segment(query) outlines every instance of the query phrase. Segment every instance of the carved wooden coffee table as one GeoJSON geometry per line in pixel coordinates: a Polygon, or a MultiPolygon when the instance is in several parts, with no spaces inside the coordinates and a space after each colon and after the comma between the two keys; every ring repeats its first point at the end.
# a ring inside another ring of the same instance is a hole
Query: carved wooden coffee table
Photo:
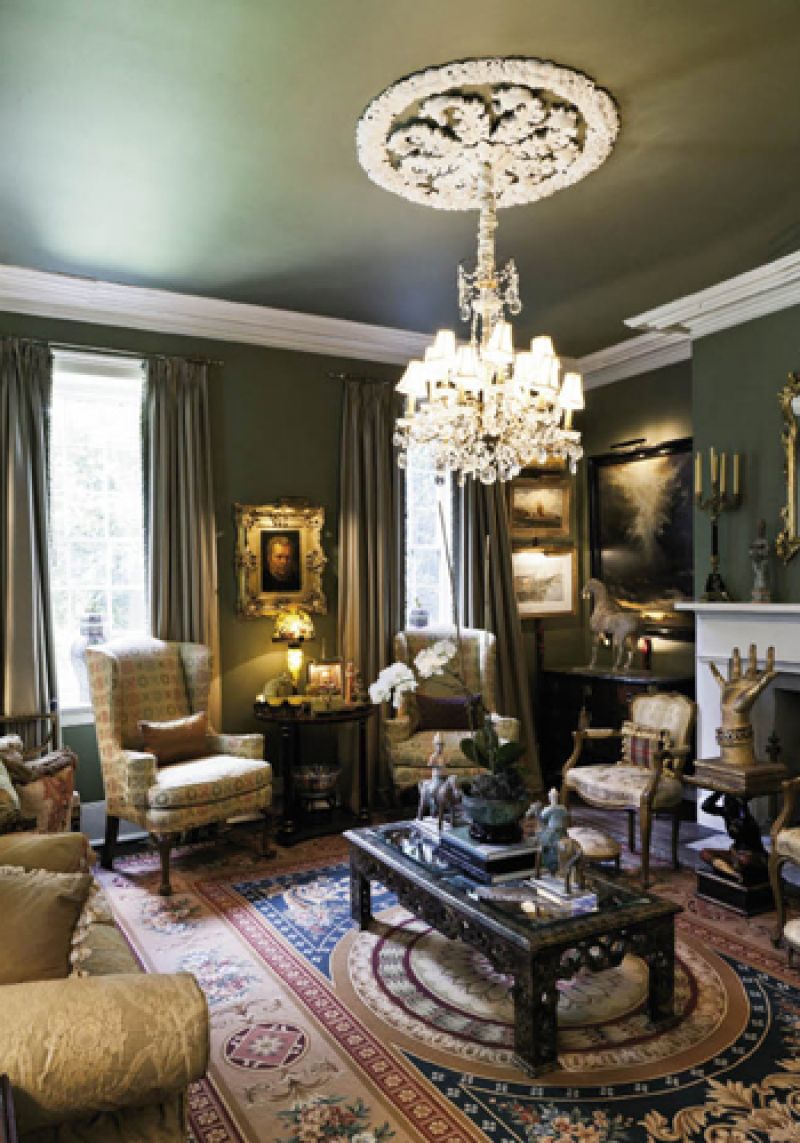
{"type": "Polygon", "coordinates": [[[652,1024],[662,1027],[674,1021],[674,917],[682,909],[671,902],[592,875],[588,878],[600,901],[597,912],[566,917],[544,908],[539,916],[524,914],[518,902],[477,898],[477,891],[484,888],[439,856],[438,846],[409,822],[345,832],[350,852],[351,915],[363,931],[371,922],[371,882],[379,882],[394,893],[403,906],[446,937],[464,940],[484,954],[496,969],[511,976],[515,1018],[515,1061],[532,1076],[557,1068],[557,980],[568,979],[584,967],[596,972],[619,964],[628,952],[644,959],[649,969],[648,1012],[652,1024]]]}

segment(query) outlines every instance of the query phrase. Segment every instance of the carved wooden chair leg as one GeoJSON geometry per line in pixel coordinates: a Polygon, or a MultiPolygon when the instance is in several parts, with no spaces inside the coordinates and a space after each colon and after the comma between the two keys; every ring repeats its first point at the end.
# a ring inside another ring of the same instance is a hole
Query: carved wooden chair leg
{"type": "Polygon", "coordinates": [[[263,810],[263,824],[261,838],[261,855],[265,858],[273,858],[276,854],[276,850],[273,844],[273,815],[270,808],[263,810]]]}
{"type": "Polygon", "coordinates": [[[650,849],[652,826],[652,812],[649,805],[641,805],[639,813],[640,839],[641,853],[641,871],[642,889],[648,889],[650,882],[650,849]]]}
{"type": "Polygon", "coordinates": [[[679,850],[679,836],[681,816],[681,806],[672,812],[672,823],[671,854],[673,867],[676,871],[680,869],[679,850]]]}
{"type": "Polygon", "coordinates": [[[771,852],[768,864],[770,882],[775,903],[777,917],[775,934],[772,939],[773,943],[777,948],[781,943],[786,919],[786,906],[782,887],[781,870],[785,859],[778,854],[771,852]]]}
{"type": "Polygon", "coordinates": [[[635,810],[627,810],[628,832],[628,845],[630,853],[636,853],[635,819],[635,810]]]}
{"type": "Polygon", "coordinates": [[[175,843],[177,834],[156,834],[154,838],[160,857],[161,881],[158,891],[160,896],[172,896],[172,889],[170,881],[170,859],[171,851],[175,843]]]}
{"type": "Polygon", "coordinates": [[[107,814],[106,818],[105,837],[101,861],[102,868],[112,871],[113,865],[113,860],[118,836],[120,821],[119,817],[107,814]]]}

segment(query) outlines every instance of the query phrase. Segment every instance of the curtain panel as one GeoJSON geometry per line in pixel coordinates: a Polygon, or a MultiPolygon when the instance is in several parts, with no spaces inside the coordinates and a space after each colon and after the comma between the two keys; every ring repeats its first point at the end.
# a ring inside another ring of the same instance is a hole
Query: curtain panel
{"type": "Polygon", "coordinates": [[[520,741],[526,748],[520,764],[532,793],[542,792],[542,781],[523,632],[514,590],[511,555],[511,547],[504,484],[485,485],[468,477],[463,487],[456,489],[455,540],[460,619],[464,625],[490,630],[497,638],[497,709],[502,714],[516,717],[520,722],[520,741]]]}
{"type": "Polygon", "coordinates": [[[48,711],[56,692],[55,663],[48,563],[48,455],[47,438],[52,372],[51,354],[46,346],[11,337],[1,337],[0,342],[0,554],[0,705],[4,714],[28,714],[48,711]]]}
{"type": "Polygon", "coordinates": [[[221,730],[221,706],[217,560],[206,364],[177,358],[153,358],[148,363],[143,415],[143,434],[150,625],[153,636],[172,641],[191,641],[207,645],[212,651],[213,673],[209,702],[209,722],[221,730]]]}
{"type": "MultiPolygon", "coordinates": [[[[393,443],[394,426],[398,408],[393,382],[345,380],[341,445],[339,556],[339,652],[345,662],[352,661],[361,674],[367,686],[393,658],[393,637],[402,627],[401,573],[403,566],[401,476],[393,443]]],[[[370,802],[377,794],[382,801],[389,797],[390,783],[388,766],[382,746],[383,736],[379,717],[369,722],[368,763],[370,802]]]]}

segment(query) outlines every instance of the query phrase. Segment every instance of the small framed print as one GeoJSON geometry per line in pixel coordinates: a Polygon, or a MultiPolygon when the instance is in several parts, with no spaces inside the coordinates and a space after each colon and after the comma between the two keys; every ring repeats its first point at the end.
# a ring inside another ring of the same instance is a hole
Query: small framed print
{"type": "Polygon", "coordinates": [[[322,573],[327,561],[322,548],[321,535],[324,522],[324,510],[303,501],[286,499],[272,505],[250,505],[238,504],[234,506],[237,535],[236,542],[236,567],[238,586],[238,609],[240,614],[249,618],[275,615],[284,607],[294,604],[314,613],[326,613],[327,606],[322,587],[322,573]]]}
{"type": "Polygon", "coordinates": [[[342,696],[344,692],[343,664],[341,659],[310,660],[307,665],[307,674],[306,693],[310,695],[327,695],[342,696]]]}
{"type": "Polygon", "coordinates": [[[512,567],[515,593],[521,618],[533,618],[571,615],[577,613],[577,598],[576,553],[574,548],[556,549],[523,548],[512,552],[512,567]]]}
{"type": "Polygon", "coordinates": [[[569,538],[571,534],[571,505],[573,481],[569,473],[535,472],[525,471],[512,481],[509,496],[510,533],[513,541],[543,541],[569,538]]]}

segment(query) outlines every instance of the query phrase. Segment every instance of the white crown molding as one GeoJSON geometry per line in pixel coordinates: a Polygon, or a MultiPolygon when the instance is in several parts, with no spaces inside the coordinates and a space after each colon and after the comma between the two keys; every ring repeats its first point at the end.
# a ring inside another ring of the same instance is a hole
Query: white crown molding
{"type": "Polygon", "coordinates": [[[654,332],[635,337],[584,356],[575,362],[575,366],[583,374],[586,391],[630,377],[650,372],[666,366],[691,359],[691,339],[684,333],[658,333],[654,332]]]}
{"type": "Polygon", "coordinates": [[[410,358],[422,356],[430,336],[404,330],[186,294],[111,283],[0,264],[0,310],[75,321],[176,334],[347,358],[405,365],[410,358]]]}
{"type": "Polygon", "coordinates": [[[700,291],[625,320],[625,324],[634,329],[652,331],[678,331],[696,338],[737,325],[800,303],[800,253],[794,253],[700,291]]]}

